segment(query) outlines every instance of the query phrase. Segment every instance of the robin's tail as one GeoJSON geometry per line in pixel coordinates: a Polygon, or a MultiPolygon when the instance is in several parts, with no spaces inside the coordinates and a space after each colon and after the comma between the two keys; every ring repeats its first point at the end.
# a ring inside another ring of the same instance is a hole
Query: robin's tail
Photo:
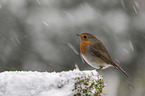
{"type": "Polygon", "coordinates": [[[120,67],[119,66],[118,64],[117,64],[113,61],[114,64],[113,64],[115,68],[119,69],[121,71],[129,78],[129,75],[120,67]]]}

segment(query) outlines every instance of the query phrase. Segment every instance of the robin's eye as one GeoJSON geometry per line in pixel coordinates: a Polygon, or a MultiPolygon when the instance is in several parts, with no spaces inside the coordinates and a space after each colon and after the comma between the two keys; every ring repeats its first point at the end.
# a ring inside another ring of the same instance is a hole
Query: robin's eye
{"type": "Polygon", "coordinates": [[[87,36],[84,36],[84,38],[87,38],[87,36]]]}

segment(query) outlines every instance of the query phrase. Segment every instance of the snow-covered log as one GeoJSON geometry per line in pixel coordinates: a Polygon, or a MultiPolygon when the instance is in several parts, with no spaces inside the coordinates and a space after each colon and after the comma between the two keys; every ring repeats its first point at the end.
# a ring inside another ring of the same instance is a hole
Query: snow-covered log
{"type": "Polygon", "coordinates": [[[102,90],[104,88],[104,84],[102,76],[101,76],[94,70],[84,71],[74,70],[72,71],[66,71],[58,73],[54,72],[49,73],[47,72],[27,72],[23,71],[5,72],[0,73],[0,96],[101,96],[102,90]]]}

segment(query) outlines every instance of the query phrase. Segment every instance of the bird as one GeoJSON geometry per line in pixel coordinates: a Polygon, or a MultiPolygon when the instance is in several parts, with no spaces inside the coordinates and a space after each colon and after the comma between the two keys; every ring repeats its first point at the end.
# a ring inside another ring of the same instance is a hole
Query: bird
{"type": "Polygon", "coordinates": [[[75,35],[80,36],[80,51],[83,58],[89,65],[96,69],[96,71],[100,71],[101,69],[105,69],[111,66],[113,66],[113,67],[118,69],[122,72],[129,78],[129,75],[116,63],[112,60],[107,50],[101,41],[98,39],[93,35],[89,33],[84,33],[80,34],[81,35],[77,34],[75,35]]]}

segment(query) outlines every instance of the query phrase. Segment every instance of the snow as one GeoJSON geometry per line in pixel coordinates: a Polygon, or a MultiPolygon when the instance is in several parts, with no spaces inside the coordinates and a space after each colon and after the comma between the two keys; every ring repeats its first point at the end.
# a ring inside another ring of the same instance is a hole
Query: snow
{"type": "Polygon", "coordinates": [[[79,55],[79,53],[71,43],[67,43],[69,47],[75,54],[79,55]]]}
{"type": "Polygon", "coordinates": [[[37,2],[40,6],[40,1],[38,0],[37,1],[37,2]]]}
{"type": "Polygon", "coordinates": [[[132,50],[133,52],[134,50],[134,49],[133,45],[131,41],[129,41],[129,44],[132,50]]]}
{"type": "MultiPolygon", "coordinates": [[[[72,91],[74,87],[75,79],[76,77],[80,77],[81,75],[86,74],[86,77],[91,76],[91,79],[98,80],[98,75],[98,74],[95,70],[89,71],[84,71],[75,70],[71,71],[57,73],[55,72],[47,73],[49,72],[43,72],[19,71],[14,71],[4,72],[0,73],[0,96],[73,96],[73,91],[72,91]]],[[[101,77],[99,77],[99,78],[103,78],[101,77]]]]}
{"type": "Polygon", "coordinates": [[[49,25],[44,21],[42,21],[43,24],[47,26],[49,25]]]}
{"type": "Polygon", "coordinates": [[[137,10],[135,5],[133,5],[133,8],[136,14],[137,14],[137,10]]]}
{"type": "Polygon", "coordinates": [[[123,49],[124,52],[129,53],[129,51],[125,49],[123,49]]]}

